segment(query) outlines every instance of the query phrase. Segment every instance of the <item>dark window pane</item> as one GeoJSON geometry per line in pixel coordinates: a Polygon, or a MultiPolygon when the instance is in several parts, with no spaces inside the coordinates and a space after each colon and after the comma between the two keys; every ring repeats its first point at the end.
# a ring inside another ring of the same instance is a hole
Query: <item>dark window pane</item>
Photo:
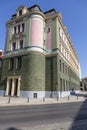
{"type": "Polygon", "coordinates": [[[20,49],[24,48],[23,47],[23,40],[21,40],[20,43],[20,49]]]}
{"type": "Polygon", "coordinates": [[[17,69],[21,69],[22,62],[22,58],[20,57],[18,57],[17,62],[17,69]]]}
{"type": "Polygon", "coordinates": [[[24,22],[22,25],[22,32],[24,32],[24,22]]]}
{"type": "Polygon", "coordinates": [[[61,59],[60,62],[60,71],[62,71],[61,63],[61,59]]]}
{"type": "Polygon", "coordinates": [[[19,10],[19,16],[23,15],[22,14],[22,10],[19,10]]]}
{"type": "Polygon", "coordinates": [[[34,93],[34,98],[37,98],[37,93],[34,93]]]}
{"type": "Polygon", "coordinates": [[[14,28],[14,34],[16,34],[16,25],[14,28]]]}
{"type": "Polygon", "coordinates": [[[20,33],[20,25],[18,25],[18,33],[20,33]]]}
{"type": "Polygon", "coordinates": [[[12,49],[13,51],[16,50],[16,43],[14,41],[12,44],[12,49]]]}
{"type": "Polygon", "coordinates": [[[60,91],[62,91],[62,78],[60,78],[60,91]]]}
{"type": "Polygon", "coordinates": [[[12,57],[10,60],[10,70],[13,70],[14,66],[14,59],[12,57]]]}

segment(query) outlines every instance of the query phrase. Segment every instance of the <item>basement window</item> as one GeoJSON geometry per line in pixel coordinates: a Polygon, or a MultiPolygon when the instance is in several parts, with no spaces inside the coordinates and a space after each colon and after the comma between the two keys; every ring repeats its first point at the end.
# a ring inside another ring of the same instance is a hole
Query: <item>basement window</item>
{"type": "Polygon", "coordinates": [[[37,98],[37,93],[34,93],[34,98],[37,98]]]}

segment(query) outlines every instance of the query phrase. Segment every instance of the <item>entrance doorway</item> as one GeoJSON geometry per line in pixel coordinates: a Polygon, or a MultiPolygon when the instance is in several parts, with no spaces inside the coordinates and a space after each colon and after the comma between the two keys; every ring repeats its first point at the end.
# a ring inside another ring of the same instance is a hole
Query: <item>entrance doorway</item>
{"type": "Polygon", "coordinates": [[[15,79],[14,91],[14,96],[17,96],[17,92],[18,86],[18,79],[15,79]]]}
{"type": "Polygon", "coordinates": [[[20,86],[20,77],[16,76],[12,77],[10,75],[7,79],[6,93],[6,96],[19,96],[20,86]]]}
{"type": "Polygon", "coordinates": [[[9,80],[9,84],[8,95],[10,96],[11,95],[12,85],[12,79],[9,80]]]}

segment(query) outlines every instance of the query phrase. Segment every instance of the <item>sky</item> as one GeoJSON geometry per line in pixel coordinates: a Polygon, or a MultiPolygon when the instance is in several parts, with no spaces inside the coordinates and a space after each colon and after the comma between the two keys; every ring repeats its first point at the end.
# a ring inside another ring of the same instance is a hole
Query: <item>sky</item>
{"type": "Polygon", "coordinates": [[[55,9],[57,11],[55,12],[60,12],[62,15],[62,21],[65,26],[66,24],[68,35],[69,33],[72,43],[73,44],[75,49],[80,63],[81,69],[81,76],[82,78],[87,77],[87,43],[87,0],[1,0],[0,3],[0,50],[2,50],[4,51],[5,40],[6,36],[6,22],[11,19],[11,16],[16,13],[16,9],[20,6],[22,5],[28,7],[30,7],[36,4],[40,6],[40,7],[43,12],[47,11],[51,9],[55,9]]]}

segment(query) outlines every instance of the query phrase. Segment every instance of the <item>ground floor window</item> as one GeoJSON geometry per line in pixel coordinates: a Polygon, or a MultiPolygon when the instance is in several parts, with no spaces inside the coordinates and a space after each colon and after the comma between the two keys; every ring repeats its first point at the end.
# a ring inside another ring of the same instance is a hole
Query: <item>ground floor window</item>
{"type": "Polygon", "coordinates": [[[62,91],[62,78],[60,78],[60,91],[62,91]]]}
{"type": "Polygon", "coordinates": [[[11,95],[12,85],[12,79],[9,79],[9,86],[8,95],[11,95]]]}
{"type": "Polygon", "coordinates": [[[34,98],[37,98],[37,93],[34,93],[34,98]]]}

